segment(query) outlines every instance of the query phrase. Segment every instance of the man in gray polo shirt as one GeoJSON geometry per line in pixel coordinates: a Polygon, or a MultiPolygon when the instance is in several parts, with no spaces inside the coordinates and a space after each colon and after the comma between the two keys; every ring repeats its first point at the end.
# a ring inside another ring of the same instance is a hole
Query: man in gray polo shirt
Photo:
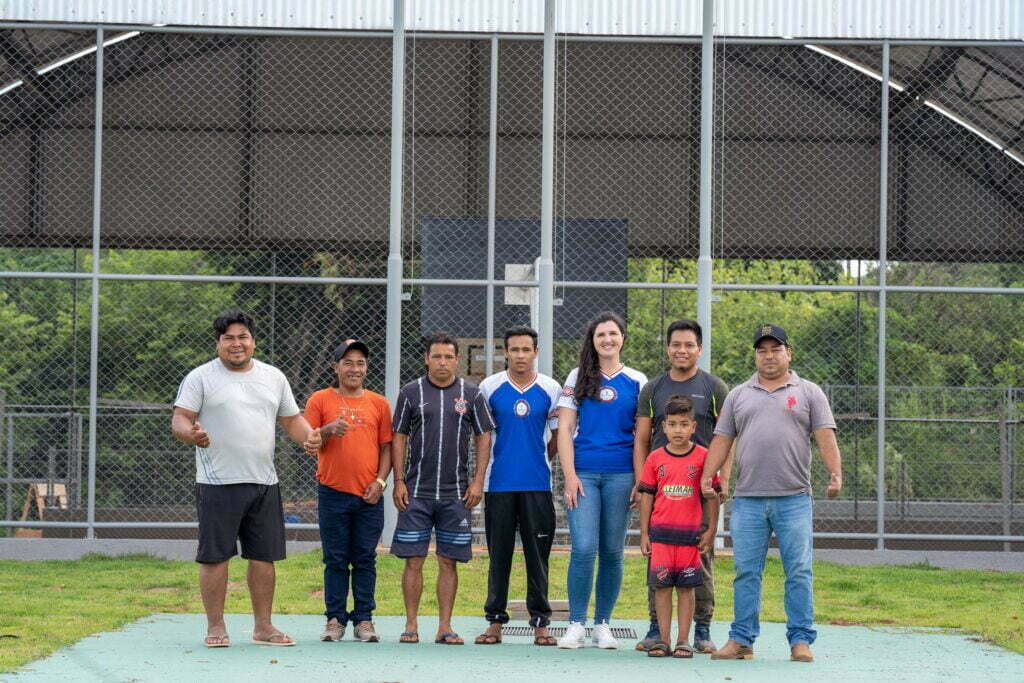
{"type": "Polygon", "coordinates": [[[735,439],[737,443],[735,458],[738,474],[730,523],[736,573],[734,581],[734,618],[727,643],[712,654],[712,659],[752,659],[754,641],[759,634],[759,615],[762,573],[772,532],[776,535],[786,578],[784,603],[787,616],[787,636],[793,661],[813,662],[810,646],[814,642],[812,568],[813,529],[810,477],[811,454],[810,441],[812,434],[831,477],[825,494],[831,499],[839,494],[842,485],[841,460],[835,434],[835,423],[827,398],[818,385],[801,378],[789,369],[792,353],[785,330],[775,325],[762,325],[754,334],[756,374],[728,394],[719,416],[701,482],[704,496],[713,496],[712,477],[724,461],[735,439]]]}

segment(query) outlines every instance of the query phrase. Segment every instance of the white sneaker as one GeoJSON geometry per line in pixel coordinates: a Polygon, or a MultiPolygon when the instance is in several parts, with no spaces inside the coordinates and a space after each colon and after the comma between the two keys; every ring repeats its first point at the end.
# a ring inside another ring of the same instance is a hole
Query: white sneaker
{"type": "Polygon", "coordinates": [[[586,631],[584,625],[578,622],[570,622],[570,623],[565,633],[557,642],[559,648],[568,649],[575,649],[585,646],[586,631]]]}
{"type": "Polygon", "coordinates": [[[595,625],[592,631],[592,640],[600,649],[618,649],[618,642],[612,635],[610,627],[607,623],[601,623],[595,625]]]}

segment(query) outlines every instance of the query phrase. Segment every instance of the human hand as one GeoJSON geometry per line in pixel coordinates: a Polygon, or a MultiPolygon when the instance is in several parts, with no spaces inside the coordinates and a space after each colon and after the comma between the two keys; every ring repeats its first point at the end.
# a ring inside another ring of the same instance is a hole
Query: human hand
{"type": "Polygon", "coordinates": [[[702,534],[698,543],[698,550],[700,554],[704,555],[710,552],[714,545],[714,541],[716,533],[715,529],[710,528],[702,534]]]}
{"type": "Polygon", "coordinates": [[[393,500],[398,510],[402,511],[406,510],[409,504],[409,498],[407,488],[404,480],[397,480],[396,478],[393,494],[393,500]]]}
{"type": "Polygon", "coordinates": [[[362,498],[364,502],[374,505],[382,498],[383,488],[379,482],[375,480],[368,485],[364,491],[362,498]]]}
{"type": "Polygon", "coordinates": [[[635,482],[631,490],[630,495],[630,509],[636,509],[639,503],[639,499],[638,488],[639,482],[635,482]]]}
{"type": "Polygon", "coordinates": [[[320,429],[318,428],[310,431],[310,432],[303,444],[303,448],[308,455],[317,455],[322,445],[323,441],[320,429]]]}
{"type": "Polygon", "coordinates": [[[201,448],[207,448],[210,444],[210,439],[208,434],[202,427],[200,423],[197,421],[193,423],[190,434],[191,442],[195,445],[201,448]]]}
{"type": "Polygon", "coordinates": [[[483,484],[473,481],[462,498],[464,504],[467,509],[471,509],[479,503],[483,496],[483,484]]]}
{"type": "Polygon", "coordinates": [[[651,553],[651,543],[649,537],[646,533],[642,533],[640,539],[640,548],[642,555],[646,557],[650,557],[651,553]]]}
{"type": "Polygon", "coordinates": [[[574,509],[578,506],[580,497],[585,497],[584,487],[578,477],[574,474],[566,477],[565,481],[564,494],[565,501],[567,509],[574,509]]]}
{"type": "Polygon", "coordinates": [[[826,490],[826,495],[828,499],[836,498],[842,490],[842,477],[841,473],[830,473],[830,480],[826,490]]]}
{"type": "Polygon", "coordinates": [[[342,437],[347,431],[349,425],[340,415],[337,419],[324,425],[320,428],[325,436],[342,437]]]}
{"type": "Polygon", "coordinates": [[[717,496],[718,494],[714,489],[713,484],[712,486],[713,475],[707,474],[702,477],[700,482],[702,494],[706,498],[712,498],[717,496]]]}
{"type": "Polygon", "coordinates": [[[719,478],[720,480],[720,491],[717,492],[720,504],[724,505],[728,497],[729,485],[729,478],[722,478],[720,474],[719,478]]]}

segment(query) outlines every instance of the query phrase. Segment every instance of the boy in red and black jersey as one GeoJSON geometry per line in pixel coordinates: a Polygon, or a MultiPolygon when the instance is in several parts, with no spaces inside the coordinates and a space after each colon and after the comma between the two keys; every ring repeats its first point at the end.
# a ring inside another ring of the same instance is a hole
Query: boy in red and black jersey
{"type": "MultiPolygon", "coordinates": [[[[641,550],[649,559],[648,582],[655,590],[655,602],[661,641],[647,651],[649,656],[665,656],[669,653],[670,625],[672,614],[672,593],[674,588],[678,596],[678,638],[672,653],[673,657],[688,658],[693,656],[693,649],[689,644],[689,631],[694,609],[694,587],[704,583],[700,555],[713,544],[717,522],[719,500],[703,498],[700,485],[707,450],[691,441],[696,427],[692,401],[687,397],[673,396],[666,402],[663,429],[668,439],[666,446],[654,451],[647,457],[637,489],[642,495],[640,503],[641,550]],[[707,531],[701,532],[704,504],[710,507],[707,531]]],[[[716,475],[714,485],[719,486],[716,475]]]]}

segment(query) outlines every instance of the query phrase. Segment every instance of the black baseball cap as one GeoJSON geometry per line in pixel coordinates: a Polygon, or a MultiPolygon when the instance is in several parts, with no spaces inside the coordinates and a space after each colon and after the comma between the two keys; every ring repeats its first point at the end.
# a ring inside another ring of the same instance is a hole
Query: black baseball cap
{"type": "Polygon", "coordinates": [[[763,324],[756,329],[752,345],[756,348],[760,341],[766,338],[771,338],[776,340],[784,345],[788,346],[788,338],[785,330],[780,326],[769,324],[763,324]]]}
{"type": "Polygon", "coordinates": [[[334,362],[338,362],[349,350],[356,350],[361,351],[368,359],[369,355],[369,348],[364,342],[349,339],[337,346],[333,355],[334,362]]]}

